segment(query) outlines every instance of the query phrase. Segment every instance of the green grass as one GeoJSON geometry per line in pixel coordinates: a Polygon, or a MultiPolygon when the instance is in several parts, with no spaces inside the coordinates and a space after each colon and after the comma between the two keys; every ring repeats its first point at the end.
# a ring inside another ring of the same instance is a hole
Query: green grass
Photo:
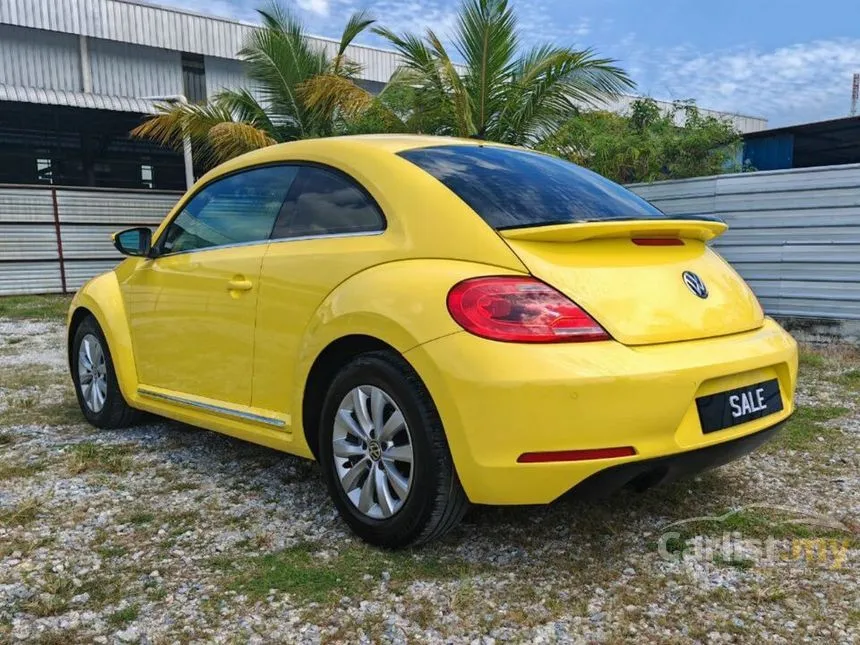
{"type": "MultiPolygon", "coordinates": [[[[685,541],[698,535],[720,536],[727,533],[739,533],[742,539],[786,539],[797,538],[801,539],[824,538],[847,539],[854,549],[860,545],[860,537],[838,529],[825,526],[819,526],[812,522],[803,524],[804,515],[790,513],[777,509],[760,508],[756,507],[741,510],[721,520],[704,520],[671,527],[666,530],[678,533],[679,537],[671,539],[666,545],[668,552],[676,552],[685,548],[685,541]]],[[[745,568],[746,564],[727,560],[723,558],[720,563],[745,568]]],[[[721,513],[712,513],[716,517],[721,513]]]]}
{"type": "Polygon", "coordinates": [[[47,569],[44,575],[44,580],[39,590],[47,595],[37,593],[22,604],[22,610],[38,617],[48,617],[62,614],[66,612],[71,598],[77,592],[70,576],[63,574],[57,574],[47,569]]]}
{"type": "Polygon", "coordinates": [[[749,569],[755,566],[755,562],[751,560],[734,556],[726,557],[719,553],[714,556],[713,561],[715,564],[720,565],[729,566],[743,570],[749,569]]]}
{"type": "Polygon", "coordinates": [[[132,512],[128,517],[122,519],[124,522],[134,525],[143,525],[152,523],[155,519],[155,515],[153,513],[143,510],[132,512]]]}
{"type": "Polygon", "coordinates": [[[838,384],[842,385],[851,389],[860,389],[860,368],[854,368],[835,376],[831,379],[838,384]]]}
{"type": "Polygon", "coordinates": [[[133,465],[130,453],[130,448],[126,446],[107,446],[85,442],[70,446],[69,468],[72,474],[80,474],[86,472],[103,472],[115,474],[122,474],[132,470],[133,465]]]}
{"type": "Polygon", "coordinates": [[[101,545],[94,549],[97,554],[103,558],[107,559],[123,557],[129,553],[129,551],[125,546],[107,545],[101,545]]]}
{"type": "Polygon", "coordinates": [[[10,538],[0,542],[0,559],[7,557],[14,553],[19,552],[24,556],[28,556],[35,551],[40,548],[52,546],[55,542],[54,536],[48,536],[37,539],[10,538]]]}
{"type": "Polygon", "coordinates": [[[69,376],[66,372],[54,370],[44,365],[27,365],[20,367],[0,366],[0,382],[3,386],[8,407],[0,413],[0,426],[26,425],[65,425],[83,422],[84,419],[80,411],[69,376]],[[52,392],[54,401],[43,402],[46,392],[52,392]]]}
{"type": "Polygon", "coordinates": [[[6,318],[20,320],[28,319],[61,321],[65,319],[71,301],[72,295],[27,295],[25,296],[8,296],[0,297],[0,318],[6,318]]]}
{"type": "Polygon", "coordinates": [[[801,367],[806,367],[818,369],[825,367],[826,363],[825,357],[819,352],[805,345],[799,345],[799,363],[801,367]]]}
{"type": "Polygon", "coordinates": [[[841,432],[837,429],[821,425],[825,422],[842,416],[850,412],[847,408],[836,406],[798,406],[794,414],[772,441],[763,447],[770,452],[784,449],[797,450],[807,450],[818,445],[827,448],[832,447],[830,440],[841,438],[841,432]],[[817,441],[819,436],[825,438],[824,442],[817,441]]]}
{"type": "Polygon", "coordinates": [[[16,462],[8,463],[0,462],[0,481],[26,477],[29,477],[43,471],[47,467],[43,462],[35,461],[37,462],[17,463],[16,462]]]}
{"type": "Polygon", "coordinates": [[[78,629],[67,629],[65,630],[40,632],[27,641],[32,645],[67,645],[70,643],[78,643],[86,641],[78,629]]]}
{"type": "Polygon", "coordinates": [[[211,561],[213,567],[219,569],[231,579],[229,587],[256,599],[266,598],[272,589],[292,594],[296,599],[313,602],[322,602],[328,599],[359,595],[378,583],[383,572],[389,572],[389,588],[397,588],[417,580],[442,580],[468,576],[476,570],[475,566],[461,561],[442,560],[429,553],[403,551],[383,552],[361,545],[348,545],[326,560],[315,556],[316,544],[306,543],[274,553],[250,558],[233,558],[222,556],[211,561]],[[365,581],[364,575],[371,575],[374,581],[365,581]]]}
{"type": "Polygon", "coordinates": [[[12,527],[20,525],[25,526],[29,524],[36,519],[42,509],[43,504],[39,499],[32,498],[23,501],[14,507],[0,511],[0,526],[12,527]]]}
{"type": "Polygon", "coordinates": [[[135,620],[136,620],[139,615],[139,605],[133,604],[109,614],[106,619],[109,624],[114,627],[122,627],[135,620]]]}

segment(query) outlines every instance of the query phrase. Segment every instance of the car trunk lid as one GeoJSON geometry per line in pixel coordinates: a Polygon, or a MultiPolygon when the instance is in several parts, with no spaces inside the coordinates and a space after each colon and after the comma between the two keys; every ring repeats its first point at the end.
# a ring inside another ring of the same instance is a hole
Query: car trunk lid
{"type": "Polygon", "coordinates": [[[561,291],[588,312],[619,342],[629,345],[640,345],[689,340],[739,333],[760,327],[765,319],[755,296],[739,275],[704,243],[723,233],[728,227],[717,220],[662,220],[609,220],[501,230],[500,234],[533,275],[561,291]],[[696,279],[705,285],[708,294],[695,294],[699,286],[696,279]]]}

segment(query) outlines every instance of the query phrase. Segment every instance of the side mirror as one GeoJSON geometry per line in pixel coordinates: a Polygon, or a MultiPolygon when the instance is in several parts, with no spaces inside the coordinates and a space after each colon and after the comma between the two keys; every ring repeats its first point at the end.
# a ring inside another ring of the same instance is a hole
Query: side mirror
{"type": "Polygon", "coordinates": [[[148,256],[151,249],[152,231],[146,227],[136,227],[121,231],[112,235],[112,239],[115,247],[118,251],[124,255],[131,256],[148,256]]]}

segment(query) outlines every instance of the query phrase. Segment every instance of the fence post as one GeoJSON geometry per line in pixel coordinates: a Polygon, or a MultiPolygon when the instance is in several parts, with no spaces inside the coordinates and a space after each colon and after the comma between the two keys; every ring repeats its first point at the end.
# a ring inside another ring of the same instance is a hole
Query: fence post
{"type": "Polygon", "coordinates": [[[57,193],[56,187],[51,186],[53,210],[53,218],[54,222],[57,248],[59,262],[62,291],[63,295],[68,293],[63,249],[59,216],[57,193]]]}

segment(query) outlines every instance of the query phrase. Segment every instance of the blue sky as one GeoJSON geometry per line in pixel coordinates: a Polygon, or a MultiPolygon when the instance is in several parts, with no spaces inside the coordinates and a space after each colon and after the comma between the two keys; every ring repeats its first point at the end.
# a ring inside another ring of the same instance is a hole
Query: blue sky
{"type": "MultiPolygon", "coordinates": [[[[766,117],[773,126],[846,116],[850,107],[851,74],[860,70],[860,0],[511,0],[518,13],[523,46],[549,41],[561,44],[593,47],[603,55],[618,59],[638,83],[638,92],[662,99],[696,99],[701,107],[766,117]]],[[[459,0],[282,0],[286,5],[295,7],[312,34],[337,36],[351,10],[369,8],[382,23],[396,30],[422,30],[429,25],[441,35],[452,31],[459,0]]],[[[254,9],[266,0],[154,0],[157,4],[171,5],[206,13],[254,22],[254,9]]],[[[381,44],[371,34],[358,42],[381,44]]]]}

